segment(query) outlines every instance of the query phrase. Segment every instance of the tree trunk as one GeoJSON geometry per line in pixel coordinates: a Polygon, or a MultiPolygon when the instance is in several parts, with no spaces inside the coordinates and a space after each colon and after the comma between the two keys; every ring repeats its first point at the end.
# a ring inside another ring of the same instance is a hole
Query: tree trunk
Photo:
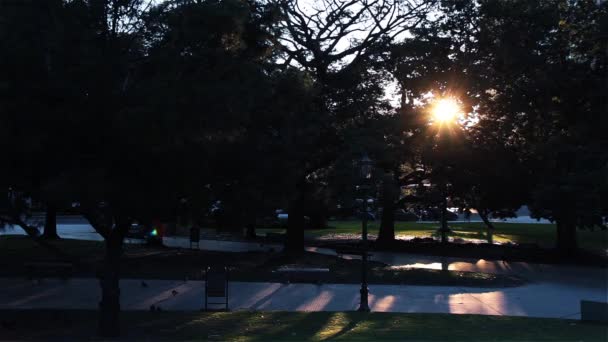
{"type": "Polygon", "coordinates": [[[489,219],[488,214],[485,210],[479,210],[478,208],[478,212],[480,217],[486,226],[487,228],[487,241],[489,244],[493,244],[493,233],[495,228],[494,227],[492,223],[489,219]]]}
{"type": "Polygon", "coordinates": [[[35,242],[46,249],[53,254],[58,257],[65,260],[69,260],[72,258],[67,254],[63,250],[52,244],[40,237],[38,229],[34,227],[28,225],[22,221],[18,221],[18,226],[22,228],[31,239],[35,242]]]}
{"type": "Polygon", "coordinates": [[[560,253],[565,256],[571,256],[576,254],[577,248],[576,223],[574,217],[565,216],[556,219],[557,233],[557,237],[556,246],[559,252],[560,253]]]}
{"type": "Polygon", "coordinates": [[[383,204],[383,209],[381,217],[381,221],[378,235],[377,239],[377,243],[382,244],[389,244],[395,241],[395,204],[388,201],[383,204]]]}
{"type": "Polygon", "coordinates": [[[71,257],[58,247],[48,242],[41,238],[39,231],[37,227],[28,225],[25,221],[20,218],[19,215],[14,214],[6,219],[10,224],[15,225],[19,227],[35,242],[49,251],[56,256],[62,259],[70,261],[71,257]]]}
{"type": "Polygon", "coordinates": [[[250,223],[246,225],[246,238],[249,239],[254,239],[258,236],[256,236],[255,223],[250,223]]]}
{"type": "Polygon", "coordinates": [[[448,242],[448,235],[449,229],[447,223],[447,199],[446,192],[443,188],[441,194],[442,197],[441,204],[440,232],[441,238],[441,243],[445,243],[444,244],[448,242]]]}
{"type": "Polygon", "coordinates": [[[384,175],[382,191],[382,208],[383,208],[378,236],[377,243],[382,244],[389,244],[395,241],[395,215],[397,196],[393,174],[388,173],[384,175]]]}
{"type": "Polygon", "coordinates": [[[114,228],[106,239],[106,253],[99,276],[102,297],[99,306],[100,310],[99,323],[99,334],[103,337],[118,337],[120,334],[120,323],[119,319],[120,311],[120,290],[119,286],[120,272],[120,260],[123,249],[123,238],[128,226],[122,226],[124,223],[119,226],[114,228]]]}
{"type": "Polygon", "coordinates": [[[285,244],[285,251],[287,254],[296,255],[302,254],[304,250],[304,233],[305,223],[304,212],[305,186],[305,181],[302,181],[295,189],[296,193],[294,198],[290,201],[288,210],[287,233],[285,244]]]}
{"type": "Polygon", "coordinates": [[[57,226],[56,222],[57,214],[56,207],[51,204],[47,204],[46,209],[44,231],[41,238],[50,240],[55,239],[59,239],[57,232],[57,226]]]}
{"type": "Polygon", "coordinates": [[[309,213],[310,221],[307,228],[312,229],[321,229],[327,227],[327,221],[325,209],[321,203],[316,203],[313,212],[309,213]]]}

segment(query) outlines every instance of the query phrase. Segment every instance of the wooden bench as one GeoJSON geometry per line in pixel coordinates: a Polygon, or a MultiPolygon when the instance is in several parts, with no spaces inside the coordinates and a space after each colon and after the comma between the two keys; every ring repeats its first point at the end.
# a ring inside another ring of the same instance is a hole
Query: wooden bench
{"type": "Polygon", "coordinates": [[[281,267],[275,271],[283,275],[284,282],[290,282],[313,283],[320,283],[328,281],[331,274],[330,273],[328,268],[316,268],[294,267],[281,267]]]}
{"type": "Polygon", "coordinates": [[[43,261],[37,262],[27,262],[24,264],[26,272],[28,279],[38,279],[48,277],[57,277],[63,279],[68,279],[73,275],[73,271],[74,267],[72,263],[68,262],[58,261],[43,261]]]}
{"type": "Polygon", "coordinates": [[[210,308],[211,305],[217,307],[217,305],[222,305],[224,311],[228,311],[228,303],[229,299],[228,286],[228,269],[225,267],[207,267],[205,275],[205,297],[204,310],[207,311],[213,310],[214,311],[221,311],[222,309],[210,308]]]}
{"type": "Polygon", "coordinates": [[[604,302],[598,302],[582,300],[581,303],[581,320],[585,321],[608,322],[608,303],[604,302]]]}

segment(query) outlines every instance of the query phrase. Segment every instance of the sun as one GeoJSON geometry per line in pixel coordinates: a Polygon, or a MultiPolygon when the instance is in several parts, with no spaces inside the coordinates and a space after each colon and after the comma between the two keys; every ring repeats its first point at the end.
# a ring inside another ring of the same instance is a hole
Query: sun
{"type": "Polygon", "coordinates": [[[431,109],[431,113],[433,118],[433,121],[442,124],[447,124],[452,123],[458,119],[462,112],[461,107],[455,99],[451,98],[442,98],[435,101],[431,109]]]}

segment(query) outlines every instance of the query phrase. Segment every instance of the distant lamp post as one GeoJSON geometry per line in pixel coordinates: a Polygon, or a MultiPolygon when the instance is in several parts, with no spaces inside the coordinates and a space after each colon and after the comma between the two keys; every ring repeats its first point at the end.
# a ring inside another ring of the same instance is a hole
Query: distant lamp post
{"type": "Polygon", "coordinates": [[[370,310],[368,302],[368,296],[367,265],[368,261],[367,248],[367,222],[370,214],[369,211],[369,200],[367,191],[369,188],[371,183],[373,170],[373,161],[369,158],[367,154],[364,154],[358,162],[361,180],[361,184],[358,188],[362,191],[363,198],[361,202],[362,234],[362,269],[361,278],[360,301],[360,305],[358,309],[359,312],[369,312],[370,310]]]}
{"type": "Polygon", "coordinates": [[[365,182],[370,180],[372,176],[373,166],[373,162],[369,157],[367,154],[363,154],[362,158],[360,159],[359,164],[361,180],[365,182]]]}
{"type": "MultiPolygon", "coordinates": [[[[446,132],[450,132],[453,126],[458,125],[459,121],[464,115],[463,110],[457,99],[452,97],[437,98],[431,107],[432,122],[438,125],[441,141],[449,142],[444,139],[450,138],[450,134],[445,134],[446,132]]],[[[450,230],[447,224],[448,215],[447,208],[447,181],[443,178],[440,183],[441,201],[440,205],[441,207],[440,227],[437,232],[441,235],[441,243],[447,243],[450,230]]],[[[441,177],[444,178],[447,160],[446,162],[445,158],[441,162],[440,168],[441,172],[441,177]]]]}
{"type": "Polygon", "coordinates": [[[448,212],[447,207],[447,184],[441,184],[441,206],[440,227],[438,231],[441,236],[441,243],[448,243],[448,235],[451,231],[448,226],[447,222],[448,218],[447,216],[448,212]]]}

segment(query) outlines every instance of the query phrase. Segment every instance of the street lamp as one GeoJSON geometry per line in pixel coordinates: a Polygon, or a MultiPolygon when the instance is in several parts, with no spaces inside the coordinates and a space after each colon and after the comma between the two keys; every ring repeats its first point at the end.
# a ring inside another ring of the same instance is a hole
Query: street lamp
{"type": "Polygon", "coordinates": [[[368,302],[368,297],[367,266],[367,261],[368,257],[367,252],[367,223],[369,215],[368,198],[366,190],[369,188],[371,182],[373,169],[373,161],[365,153],[359,161],[359,168],[361,180],[361,185],[359,188],[363,193],[363,199],[361,202],[362,232],[362,263],[361,261],[362,269],[361,278],[360,301],[360,305],[358,309],[359,312],[369,312],[370,310],[368,302]]]}

